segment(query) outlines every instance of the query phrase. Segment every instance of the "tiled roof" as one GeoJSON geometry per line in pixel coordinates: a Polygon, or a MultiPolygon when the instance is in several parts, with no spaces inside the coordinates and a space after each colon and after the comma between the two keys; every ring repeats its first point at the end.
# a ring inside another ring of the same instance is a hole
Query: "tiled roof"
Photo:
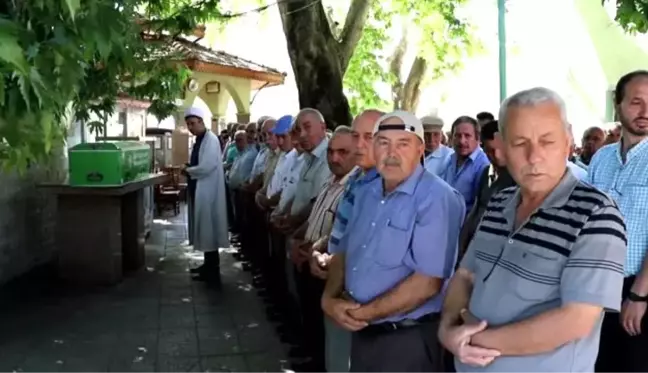
{"type": "Polygon", "coordinates": [[[193,59],[205,63],[213,64],[246,70],[285,76],[286,74],[278,70],[240,57],[221,51],[214,50],[199,44],[197,41],[192,41],[183,37],[175,37],[170,43],[174,52],[179,53],[188,59],[193,59]]]}

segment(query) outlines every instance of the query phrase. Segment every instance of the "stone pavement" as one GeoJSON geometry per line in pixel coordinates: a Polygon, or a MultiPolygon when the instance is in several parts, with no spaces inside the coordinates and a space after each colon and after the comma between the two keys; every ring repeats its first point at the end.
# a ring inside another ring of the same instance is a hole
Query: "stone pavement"
{"type": "Polygon", "coordinates": [[[250,277],[226,250],[221,254],[222,262],[223,288],[220,292],[209,289],[202,283],[192,283],[187,269],[201,259],[181,244],[187,239],[182,217],[171,220],[157,220],[147,246],[147,268],[137,273],[129,274],[122,283],[114,287],[88,290],[74,289],[60,284],[46,276],[23,280],[5,287],[0,293],[0,371],[37,371],[41,372],[72,371],[98,372],[103,371],[182,371],[281,371],[287,363],[284,359],[287,350],[280,342],[272,325],[266,320],[263,303],[252,288],[250,277]]]}

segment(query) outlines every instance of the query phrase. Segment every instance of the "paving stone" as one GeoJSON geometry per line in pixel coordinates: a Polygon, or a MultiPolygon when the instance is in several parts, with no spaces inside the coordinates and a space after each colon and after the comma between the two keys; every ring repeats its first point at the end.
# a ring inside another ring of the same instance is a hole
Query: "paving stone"
{"type": "Polygon", "coordinates": [[[198,356],[198,350],[197,335],[195,329],[169,329],[167,330],[161,330],[159,335],[158,344],[158,354],[162,355],[179,356],[198,356]]]}
{"type": "Polygon", "coordinates": [[[240,355],[231,355],[229,356],[205,357],[201,357],[201,362],[203,370],[207,372],[239,372],[250,371],[247,365],[244,357],[240,355]]]}
{"type": "Polygon", "coordinates": [[[202,371],[200,364],[200,359],[197,357],[184,357],[164,356],[160,356],[157,361],[156,368],[156,372],[197,372],[202,371]]]}
{"type": "Polygon", "coordinates": [[[160,310],[160,329],[170,329],[185,328],[192,329],[196,327],[196,319],[194,312],[193,305],[189,303],[190,304],[176,305],[163,305],[160,310]]]}
{"type": "MultiPolygon", "coordinates": [[[[72,289],[51,281],[40,284],[32,283],[8,292],[11,296],[3,296],[3,306],[0,312],[0,371],[118,371],[122,372],[173,371],[278,371],[285,365],[282,361],[286,354],[272,326],[265,318],[263,303],[250,284],[251,275],[241,270],[240,265],[226,250],[222,253],[223,290],[217,291],[192,280],[187,270],[201,261],[199,253],[192,253],[183,246],[187,232],[182,226],[168,225],[156,225],[146,248],[146,265],[154,270],[144,270],[127,274],[121,284],[111,287],[87,289],[72,289]]],[[[183,217],[168,220],[181,222],[183,217]]]]}
{"type": "Polygon", "coordinates": [[[200,328],[198,331],[199,354],[203,356],[210,355],[223,355],[240,353],[241,349],[239,343],[237,330],[233,328],[229,329],[213,328],[200,328]]]}

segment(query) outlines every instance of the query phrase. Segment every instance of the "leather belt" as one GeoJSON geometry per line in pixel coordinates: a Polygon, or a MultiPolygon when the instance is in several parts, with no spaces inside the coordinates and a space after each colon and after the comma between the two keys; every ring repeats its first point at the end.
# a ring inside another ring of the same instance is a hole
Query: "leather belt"
{"type": "Polygon", "coordinates": [[[384,322],[376,324],[372,324],[361,330],[361,332],[376,333],[383,333],[415,327],[426,323],[433,322],[440,320],[440,313],[435,312],[423,316],[417,319],[406,319],[394,322],[384,322]]]}

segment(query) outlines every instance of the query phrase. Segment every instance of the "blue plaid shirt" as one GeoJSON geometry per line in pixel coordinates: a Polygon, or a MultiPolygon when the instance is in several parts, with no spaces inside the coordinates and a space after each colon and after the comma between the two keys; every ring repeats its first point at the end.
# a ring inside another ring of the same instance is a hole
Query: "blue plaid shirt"
{"type": "Polygon", "coordinates": [[[358,166],[354,172],[349,176],[344,193],[338,205],[328,245],[328,252],[332,254],[346,251],[345,249],[338,246],[341,239],[345,233],[352,214],[354,202],[354,192],[357,188],[374,180],[380,176],[375,168],[372,169],[365,173],[358,166]]]}
{"type": "Polygon", "coordinates": [[[626,276],[637,275],[641,269],[648,245],[648,139],[641,142],[628,151],[624,165],[621,156],[620,142],[602,147],[593,157],[588,168],[589,174],[589,183],[606,193],[616,201],[625,220],[628,240],[628,249],[625,267],[626,276]]]}

